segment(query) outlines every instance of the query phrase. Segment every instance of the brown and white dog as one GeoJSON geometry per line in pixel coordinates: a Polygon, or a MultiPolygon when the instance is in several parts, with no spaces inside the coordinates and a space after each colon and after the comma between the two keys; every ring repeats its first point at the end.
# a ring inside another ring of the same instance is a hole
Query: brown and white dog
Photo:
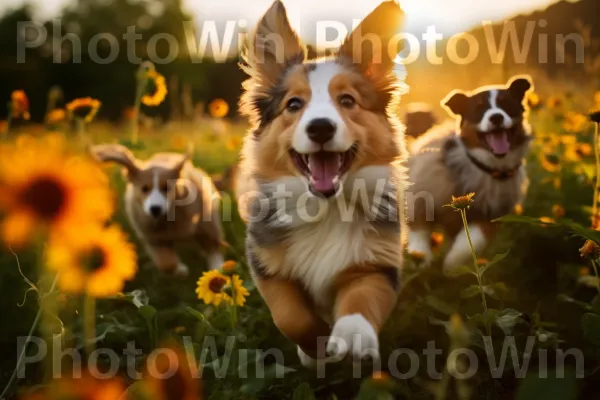
{"type": "Polygon", "coordinates": [[[401,85],[393,69],[398,42],[395,38],[403,16],[400,6],[390,1],[382,3],[347,38],[333,57],[309,61],[296,33],[290,28],[285,7],[276,0],[260,21],[250,41],[245,68],[251,77],[245,82],[241,108],[254,125],[245,140],[236,189],[242,215],[247,221],[247,255],[257,287],[266,302],[279,329],[298,346],[298,353],[304,366],[313,364],[314,357],[379,356],[378,334],[396,303],[402,257],[401,234],[402,208],[403,172],[400,164],[405,158],[403,135],[388,116],[387,108],[398,98],[401,85]],[[373,37],[381,46],[373,46],[373,37]]]}
{"type": "Polygon", "coordinates": [[[146,161],[137,160],[125,146],[114,144],[92,146],[91,151],[93,156],[100,161],[118,163],[124,167],[124,174],[128,182],[124,197],[127,216],[138,237],[142,240],[151,259],[161,271],[186,276],[189,268],[181,262],[175,250],[175,243],[193,241],[207,258],[208,268],[215,269],[221,267],[223,259],[220,249],[222,242],[222,231],[220,219],[220,197],[210,177],[191,163],[188,155],[173,153],[157,153],[146,161]]]}
{"type": "Polygon", "coordinates": [[[449,208],[442,206],[449,203],[452,195],[458,196],[473,192],[476,194],[472,205],[467,214],[470,232],[475,249],[478,253],[484,250],[496,228],[490,221],[511,212],[525,194],[527,182],[524,160],[530,143],[530,127],[527,120],[528,110],[526,103],[526,95],[533,87],[530,76],[516,76],[506,85],[482,87],[470,93],[454,91],[441,103],[457,120],[433,128],[414,142],[410,149],[409,170],[411,185],[409,190],[412,201],[408,201],[409,233],[408,251],[423,253],[427,264],[432,260],[430,234],[435,225],[441,226],[453,242],[444,260],[444,269],[451,269],[467,262],[471,254],[461,219],[449,208]]]}

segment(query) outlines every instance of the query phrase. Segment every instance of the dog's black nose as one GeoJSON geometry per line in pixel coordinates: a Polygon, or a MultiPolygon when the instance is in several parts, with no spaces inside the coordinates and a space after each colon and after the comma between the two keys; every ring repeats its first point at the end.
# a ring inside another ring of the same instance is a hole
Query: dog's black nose
{"type": "Polygon", "coordinates": [[[157,217],[159,217],[162,213],[162,208],[159,206],[151,206],[149,209],[151,215],[156,218],[157,217]]]}
{"type": "Polygon", "coordinates": [[[333,138],[336,128],[335,123],[329,119],[325,118],[318,118],[311,120],[306,129],[309,138],[316,143],[323,144],[327,142],[333,138]]]}
{"type": "Polygon", "coordinates": [[[502,114],[498,113],[497,113],[490,116],[489,119],[492,124],[496,126],[500,126],[504,124],[504,117],[502,114]]]}

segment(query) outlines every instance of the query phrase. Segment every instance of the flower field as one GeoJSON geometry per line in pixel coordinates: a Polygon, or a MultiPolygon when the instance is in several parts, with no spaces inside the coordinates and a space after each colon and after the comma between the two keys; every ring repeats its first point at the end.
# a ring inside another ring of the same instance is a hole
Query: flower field
{"type": "MultiPolygon", "coordinates": [[[[235,211],[224,222],[226,262],[219,271],[206,272],[205,261],[190,247],[182,246],[180,253],[191,272],[185,280],[160,273],[152,264],[126,218],[123,203],[124,180],[118,167],[98,164],[87,153],[91,143],[122,143],[142,159],[161,151],[183,152],[193,143],[193,161],[231,191],[226,172],[236,161],[247,124],[226,118],[230,105],[218,99],[208,105],[209,115],[199,122],[175,122],[156,129],[137,124],[143,109],[161,104],[167,94],[164,78],[150,66],[143,64],[136,77],[138,85],[136,103],[123,124],[116,128],[94,119],[102,104],[91,98],[74,99],[63,108],[50,107],[43,127],[29,122],[28,100],[25,92],[15,92],[9,102],[6,120],[0,126],[0,278],[2,319],[0,374],[0,398],[45,399],[351,399],[588,399],[600,392],[600,233],[597,128],[589,113],[600,108],[600,94],[561,93],[550,96],[534,95],[529,99],[535,135],[527,163],[530,183],[526,200],[504,219],[503,229],[486,254],[473,254],[473,263],[444,276],[437,262],[430,268],[420,268],[422,254],[408,253],[398,305],[381,336],[382,368],[340,361],[314,371],[301,367],[294,345],[279,333],[252,282],[244,254],[244,226],[235,211]],[[75,359],[84,367],[80,378],[71,375],[75,359]],[[158,380],[152,370],[165,373],[176,365],[168,378],[158,380]],[[175,358],[157,356],[156,349],[168,349],[175,358]],[[433,356],[425,351],[433,341],[439,352],[433,356]],[[470,349],[476,358],[458,354],[457,349],[470,349]],[[45,347],[45,357],[35,357],[45,347]],[[127,352],[133,342],[136,352],[127,352]]],[[[477,202],[477,194],[458,193],[447,202],[457,210],[455,218],[469,220],[469,202],[477,202]]],[[[431,235],[438,255],[447,249],[442,232],[431,235]]],[[[231,195],[223,194],[223,202],[233,202],[231,195]]]]}

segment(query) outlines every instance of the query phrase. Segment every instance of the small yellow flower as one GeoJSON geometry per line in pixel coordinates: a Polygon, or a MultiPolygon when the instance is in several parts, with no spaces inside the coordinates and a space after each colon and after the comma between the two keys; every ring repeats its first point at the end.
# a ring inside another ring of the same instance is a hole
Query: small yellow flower
{"type": "Polygon", "coordinates": [[[66,109],[69,113],[70,118],[78,118],[83,120],[87,123],[91,123],[99,110],[101,106],[101,102],[97,100],[90,97],[84,98],[78,98],[72,101],[66,105],[66,109]]]}
{"type": "Polygon", "coordinates": [[[476,194],[472,192],[465,195],[456,197],[452,194],[452,201],[450,205],[453,209],[458,210],[460,210],[469,209],[474,200],[473,199],[474,195],[476,194]]]}
{"type": "Polygon", "coordinates": [[[76,377],[68,373],[66,377],[51,380],[42,388],[20,397],[21,400],[63,400],[67,399],[72,400],[113,400],[123,398],[123,393],[127,390],[121,379],[99,379],[95,378],[102,373],[90,367],[90,371],[85,371],[82,376],[76,377]]]}
{"type": "Polygon", "coordinates": [[[378,382],[385,382],[389,381],[390,377],[385,371],[376,371],[372,374],[371,378],[373,381],[378,382]]]}
{"type": "Polygon", "coordinates": [[[539,107],[541,103],[541,100],[538,94],[532,91],[533,92],[530,92],[527,98],[527,102],[529,106],[531,109],[535,109],[539,107]]]}
{"type": "Polygon", "coordinates": [[[579,270],[579,276],[588,276],[590,273],[590,269],[587,267],[581,267],[579,270]]]}
{"type": "Polygon", "coordinates": [[[209,113],[211,117],[216,118],[222,118],[226,116],[228,114],[229,110],[229,106],[227,102],[225,100],[218,98],[219,99],[215,99],[209,103],[209,113]]]}
{"type": "Polygon", "coordinates": [[[419,263],[422,262],[425,258],[425,254],[422,252],[416,251],[412,251],[408,253],[410,257],[415,263],[419,263]]]}
{"type": "Polygon", "coordinates": [[[67,115],[66,111],[63,109],[54,109],[49,112],[46,116],[46,124],[49,125],[56,125],[60,123],[66,119],[67,115]]]}
{"type": "Polygon", "coordinates": [[[182,334],[185,333],[185,329],[186,330],[184,326],[178,326],[174,328],[174,332],[178,334],[182,334]]]}
{"type": "Polygon", "coordinates": [[[165,99],[168,92],[166,81],[165,77],[157,72],[153,69],[147,70],[146,76],[148,87],[145,94],[142,96],[141,101],[144,105],[151,107],[155,107],[161,104],[165,99]]]}
{"type": "Polygon", "coordinates": [[[554,109],[559,107],[562,106],[563,102],[562,98],[561,98],[558,96],[551,96],[547,101],[547,107],[550,109],[554,109]]]}
{"type": "Polygon", "coordinates": [[[174,150],[181,151],[186,150],[188,146],[188,138],[185,136],[181,134],[174,134],[171,138],[170,144],[172,149],[174,150]]]}
{"type": "Polygon", "coordinates": [[[433,249],[439,249],[442,245],[444,241],[444,234],[440,232],[432,232],[430,237],[430,241],[433,249]]]}
{"type": "Polygon", "coordinates": [[[47,265],[51,269],[59,273],[59,286],[64,292],[78,293],[85,292],[94,297],[105,297],[116,295],[123,290],[125,281],[133,279],[137,270],[137,259],[135,247],[128,240],[125,234],[116,225],[107,228],[97,227],[66,236],[52,236],[46,254],[47,265]]]}
{"type": "Polygon", "coordinates": [[[459,329],[463,327],[463,322],[462,318],[459,314],[455,313],[451,315],[450,320],[450,326],[454,329],[459,329]]]}
{"type": "Polygon", "coordinates": [[[570,111],[565,114],[565,120],[563,124],[564,129],[570,132],[576,132],[574,133],[580,132],[584,130],[588,122],[588,118],[585,115],[575,112],[570,111]]]}
{"type": "Polygon", "coordinates": [[[543,222],[542,227],[546,227],[548,223],[549,224],[554,224],[555,222],[556,221],[552,218],[547,216],[543,216],[539,218],[540,222],[543,222]]]}
{"type": "Polygon", "coordinates": [[[21,118],[25,120],[30,120],[29,105],[29,100],[24,91],[22,90],[17,90],[12,92],[11,97],[11,101],[10,105],[12,117],[15,118],[21,118]]]}
{"type": "Polygon", "coordinates": [[[221,269],[223,272],[228,274],[236,271],[237,267],[237,262],[232,260],[227,260],[229,261],[226,261],[222,264],[221,269]]]}
{"type": "Polygon", "coordinates": [[[549,172],[556,172],[560,171],[561,168],[560,163],[560,157],[555,154],[549,153],[551,154],[543,154],[542,153],[540,162],[543,169],[549,172]]]}
{"type": "Polygon", "coordinates": [[[597,243],[593,241],[588,239],[584,244],[579,250],[581,257],[583,257],[593,259],[597,259],[600,255],[600,247],[597,243]]]}
{"type": "Polygon", "coordinates": [[[239,149],[241,145],[242,141],[240,137],[236,136],[232,136],[234,137],[229,138],[226,143],[226,148],[231,151],[235,151],[239,149]]]}
{"type": "Polygon", "coordinates": [[[522,215],[524,210],[522,204],[519,203],[515,205],[514,209],[514,213],[517,215],[522,215]]]}
{"type": "Polygon", "coordinates": [[[563,218],[565,216],[566,212],[563,206],[562,206],[558,204],[554,204],[552,208],[552,212],[553,216],[557,219],[563,218]]]}
{"type": "Polygon", "coordinates": [[[62,137],[54,134],[37,140],[27,136],[20,136],[14,144],[0,146],[0,210],[4,210],[5,218],[0,228],[0,236],[8,245],[19,247],[26,244],[34,234],[43,233],[47,230],[57,235],[64,235],[73,232],[85,231],[87,225],[96,225],[104,222],[111,216],[114,206],[113,195],[109,187],[107,178],[98,166],[84,159],[66,154],[62,137]]]}
{"type": "Polygon", "coordinates": [[[488,264],[489,262],[489,260],[485,258],[478,258],[478,261],[477,259],[478,266],[484,266],[488,264]]]}

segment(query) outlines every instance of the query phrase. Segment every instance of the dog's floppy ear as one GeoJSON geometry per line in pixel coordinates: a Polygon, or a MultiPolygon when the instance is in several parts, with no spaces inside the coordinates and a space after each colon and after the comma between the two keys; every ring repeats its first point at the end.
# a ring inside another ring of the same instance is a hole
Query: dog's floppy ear
{"type": "Polygon", "coordinates": [[[93,157],[99,161],[104,162],[114,162],[123,166],[127,170],[127,175],[131,177],[140,171],[140,163],[126,147],[118,144],[105,144],[101,145],[91,146],[90,151],[93,157]]]}
{"type": "Polygon", "coordinates": [[[469,96],[464,93],[460,91],[452,91],[443,101],[442,99],[441,105],[449,111],[451,115],[458,116],[462,116],[465,114],[468,104],[469,96]]]}
{"type": "Polygon", "coordinates": [[[519,75],[521,76],[516,76],[511,79],[508,84],[508,89],[516,98],[520,99],[524,99],[526,93],[533,89],[533,85],[532,78],[528,75],[519,75]]]}
{"type": "Polygon", "coordinates": [[[301,44],[298,36],[291,27],[287,15],[286,9],[280,0],[276,0],[259,21],[255,30],[250,36],[247,50],[244,58],[248,65],[244,69],[255,81],[254,83],[266,87],[270,87],[276,85],[281,75],[290,64],[303,62],[305,57],[305,50],[301,44]]]}
{"type": "Polygon", "coordinates": [[[382,77],[390,73],[394,65],[394,60],[401,50],[402,45],[398,34],[404,19],[404,14],[397,2],[388,0],[383,2],[368,15],[344,41],[339,50],[339,56],[351,61],[359,66],[367,76],[375,78],[382,77]]]}

